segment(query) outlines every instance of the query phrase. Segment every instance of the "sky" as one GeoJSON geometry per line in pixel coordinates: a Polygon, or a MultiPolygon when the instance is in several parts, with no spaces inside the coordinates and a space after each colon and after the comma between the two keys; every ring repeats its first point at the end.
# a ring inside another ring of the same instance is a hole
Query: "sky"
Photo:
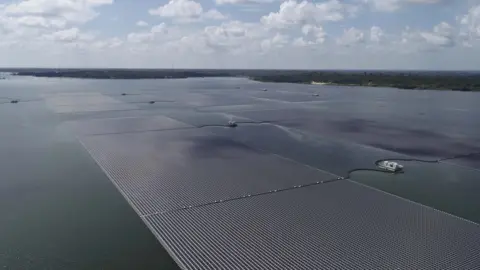
{"type": "Polygon", "coordinates": [[[0,0],[0,67],[143,68],[193,68],[358,69],[472,70],[480,70],[480,0],[321,0],[315,1],[283,0],[0,0]]]}

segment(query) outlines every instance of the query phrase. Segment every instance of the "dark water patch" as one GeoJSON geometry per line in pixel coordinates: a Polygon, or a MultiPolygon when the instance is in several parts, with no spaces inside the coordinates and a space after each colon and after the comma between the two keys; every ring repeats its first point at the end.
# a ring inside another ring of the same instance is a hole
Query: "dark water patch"
{"type": "Polygon", "coordinates": [[[444,156],[448,156],[452,154],[451,152],[446,152],[445,149],[437,150],[437,149],[421,147],[408,147],[389,145],[384,144],[380,143],[372,143],[368,145],[370,145],[374,147],[391,151],[402,153],[408,155],[419,157],[434,158],[444,156]]]}
{"type": "Polygon", "coordinates": [[[400,154],[367,147],[361,145],[335,140],[320,136],[303,132],[298,130],[270,124],[254,125],[245,124],[233,129],[219,128],[213,127],[204,129],[225,136],[244,143],[253,148],[261,149],[296,161],[322,170],[327,171],[339,176],[347,176],[349,171],[354,168],[367,168],[376,169],[375,161],[387,157],[385,156],[401,158],[406,156],[400,154]]]}
{"type": "Polygon", "coordinates": [[[476,140],[467,138],[462,139],[449,136],[448,133],[444,133],[423,129],[412,128],[402,125],[394,125],[381,123],[377,121],[365,119],[341,119],[336,115],[323,114],[318,116],[312,117],[311,116],[282,121],[278,124],[311,132],[322,136],[341,139],[400,153],[419,157],[434,158],[440,158],[474,151],[480,147],[480,143],[476,140]]]}

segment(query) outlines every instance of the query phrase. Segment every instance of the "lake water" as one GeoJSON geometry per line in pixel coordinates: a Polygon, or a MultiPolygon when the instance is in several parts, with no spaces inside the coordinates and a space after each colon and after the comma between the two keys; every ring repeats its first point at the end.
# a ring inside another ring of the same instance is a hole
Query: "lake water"
{"type": "MultiPolygon", "coordinates": [[[[379,159],[412,157],[426,159],[436,159],[480,151],[480,93],[402,90],[377,88],[261,83],[235,78],[184,79],[178,80],[90,80],[22,78],[14,77],[0,82],[0,267],[11,269],[176,269],[176,265],[75,137],[77,133],[68,128],[75,121],[89,121],[93,119],[163,115],[196,126],[225,124],[230,119],[248,122],[233,130],[220,127],[204,127],[209,131],[341,176],[347,176],[350,170],[360,168],[375,168],[374,162],[379,159]],[[18,104],[9,103],[11,99],[21,99],[18,104]],[[254,122],[271,121],[261,124],[254,122]]],[[[480,200],[476,196],[480,191],[480,159],[478,154],[437,164],[405,161],[406,174],[397,175],[369,172],[353,173],[351,179],[480,223],[480,200]]]]}

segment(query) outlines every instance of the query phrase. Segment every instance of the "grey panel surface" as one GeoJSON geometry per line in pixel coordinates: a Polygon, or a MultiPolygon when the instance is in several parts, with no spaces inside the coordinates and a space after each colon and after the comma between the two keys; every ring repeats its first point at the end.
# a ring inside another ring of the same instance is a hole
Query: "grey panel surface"
{"type": "Polygon", "coordinates": [[[319,181],[331,180],[334,176],[264,152],[258,151],[224,137],[214,135],[196,128],[195,130],[183,130],[113,135],[93,136],[82,138],[83,144],[112,180],[139,211],[143,215],[243,196],[319,181]]]}
{"type": "Polygon", "coordinates": [[[274,153],[301,163],[309,165],[319,169],[333,173],[340,176],[347,177],[350,170],[355,169],[377,169],[376,161],[381,159],[404,158],[409,158],[407,156],[397,153],[337,139],[329,137],[325,137],[309,133],[296,129],[274,124],[239,124],[238,128],[232,129],[214,127],[206,127],[205,129],[214,133],[232,138],[252,147],[274,153]]]}
{"type": "Polygon", "coordinates": [[[445,214],[348,181],[339,181],[331,183],[201,207],[171,212],[145,217],[146,221],[179,262],[184,269],[478,269],[480,265],[480,229],[478,225],[445,214]]]}
{"type": "MultiPolygon", "coordinates": [[[[455,137],[446,126],[442,130],[431,127],[432,120],[427,123],[423,123],[419,120],[399,117],[388,112],[378,111],[367,112],[363,111],[346,113],[336,108],[330,108],[326,110],[315,109],[303,110],[254,111],[246,112],[233,112],[237,115],[257,120],[274,120],[281,125],[306,131],[326,137],[353,142],[420,158],[435,159],[453,156],[467,153],[480,151],[480,141],[473,134],[455,137]],[[391,119],[396,119],[393,123],[391,119]],[[417,122],[417,125],[411,124],[417,122]]],[[[366,107],[362,104],[361,108],[366,107]]]]}
{"type": "Polygon", "coordinates": [[[120,103],[120,101],[116,99],[97,92],[85,93],[65,93],[53,95],[44,95],[45,100],[47,104],[54,106],[72,106],[80,104],[102,104],[109,103],[111,104],[120,103]]]}
{"type": "Polygon", "coordinates": [[[159,130],[175,129],[193,127],[186,124],[164,116],[147,116],[145,117],[135,117],[115,118],[97,119],[74,121],[64,123],[64,126],[73,130],[78,134],[85,135],[110,134],[113,133],[121,133],[138,131],[159,130]]]}
{"type": "Polygon", "coordinates": [[[60,113],[67,113],[88,112],[120,110],[134,109],[137,107],[133,104],[127,104],[114,98],[105,95],[101,93],[95,92],[90,93],[66,93],[55,95],[46,95],[45,99],[47,106],[55,112],[60,113]]]}
{"type": "Polygon", "coordinates": [[[266,111],[275,110],[277,111],[285,109],[297,109],[308,108],[312,107],[305,103],[282,103],[267,101],[264,101],[251,104],[235,105],[220,106],[215,106],[201,107],[197,108],[197,111],[202,112],[235,112],[254,111],[258,111],[262,112],[266,111]]]}
{"type": "Polygon", "coordinates": [[[284,108],[280,108],[273,110],[265,110],[253,111],[255,110],[241,112],[237,112],[234,114],[241,116],[253,119],[260,121],[281,121],[299,119],[324,113],[322,110],[293,108],[286,108],[282,107],[284,108]]]}
{"type": "Polygon", "coordinates": [[[387,119],[379,120],[357,118],[352,115],[348,116],[342,115],[338,116],[330,115],[326,117],[319,116],[301,119],[282,121],[282,125],[293,127],[325,136],[340,138],[347,141],[352,141],[360,144],[367,145],[416,157],[427,159],[435,159],[448,157],[480,150],[479,143],[471,140],[454,138],[443,132],[439,132],[433,131],[427,127],[421,128],[411,128],[409,124],[402,125],[392,125],[387,119]]]}
{"type": "Polygon", "coordinates": [[[66,105],[60,105],[50,106],[54,112],[59,113],[69,113],[90,112],[113,111],[130,110],[138,108],[134,104],[114,103],[109,104],[108,102],[104,104],[88,104],[66,105]]]}

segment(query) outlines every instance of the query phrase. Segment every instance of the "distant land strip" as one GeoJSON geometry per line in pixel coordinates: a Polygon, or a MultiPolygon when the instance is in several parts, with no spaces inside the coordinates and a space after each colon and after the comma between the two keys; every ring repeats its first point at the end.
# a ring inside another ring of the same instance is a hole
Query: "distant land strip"
{"type": "Polygon", "coordinates": [[[210,72],[192,71],[160,70],[162,71],[156,70],[51,70],[45,71],[41,71],[24,71],[14,72],[13,75],[22,76],[47,77],[58,78],[73,78],[96,79],[167,79],[178,78],[203,77],[228,77],[232,75],[224,72],[210,72]]]}
{"type": "Polygon", "coordinates": [[[444,71],[332,71],[283,70],[244,70],[182,69],[18,69],[9,71],[14,75],[23,76],[66,78],[105,79],[158,79],[204,77],[243,77],[262,82],[341,85],[350,86],[385,87],[404,89],[469,91],[480,91],[480,72],[444,71]]]}
{"type": "Polygon", "coordinates": [[[297,74],[283,74],[256,76],[251,79],[263,82],[295,83],[312,84],[320,84],[354,86],[379,87],[387,87],[403,89],[438,90],[465,91],[480,91],[480,74],[470,73],[471,74],[453,73],[424,73],[408,72],[398,73],[386,72],[356,72],[352,73],[344,72],[308,72],[297,74]]]}

